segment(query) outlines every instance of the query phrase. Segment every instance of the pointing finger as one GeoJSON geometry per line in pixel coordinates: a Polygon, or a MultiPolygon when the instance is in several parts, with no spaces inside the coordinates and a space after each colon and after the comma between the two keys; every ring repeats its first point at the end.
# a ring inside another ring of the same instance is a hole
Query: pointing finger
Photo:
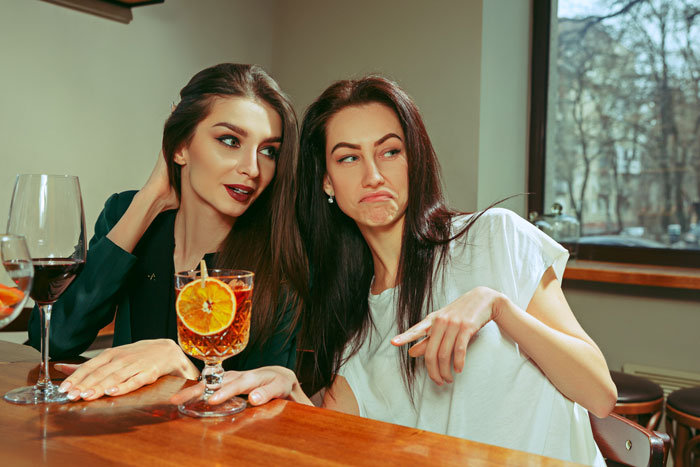
{"type": "Polygon", "coordinates": [[[403,333],[396,336],[391,340],[391,343],[396,346],[401,346],[414,341],[422,337],[427,336],[432,326],[433,317],[428,317],[407,330],[403,333]]]}

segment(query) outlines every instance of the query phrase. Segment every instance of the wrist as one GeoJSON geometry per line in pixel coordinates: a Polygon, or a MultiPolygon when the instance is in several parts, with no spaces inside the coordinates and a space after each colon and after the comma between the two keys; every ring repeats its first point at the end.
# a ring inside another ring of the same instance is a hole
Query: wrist
{"type": "Polygon", "coordinates": [[[168,355],[177,355],[177,358],[173,359],[173,366],[168,374],[181,377],[188,379],[195,380],[200,376],[200,373],[177,343],[170,339],[162,339],[168,347],[168,355]]]}
{"type": "Polygon", "coordinates": [[[163,199],[150,190],[142,189],[135,195],[130,207],[138,211],[139,213],[139,217],[146,222],[148,226],[159,214],[167,209],[167,205],[163,199]]]}
{"type": "Polygon", "coordinates": [[[505,295],[501,293],[497,292],[494,296],[492,300],[492,320],[500,326],[500,322],[508,312],[510,308],[510,299],[505,295]]]}
{"type": "Polygon", "coordinates": [[[134,197],[134,202],[138,203],[145,211],[154,217],[168,208],[167,199],[169,194],[161,194],[147,186],[139,190],[134,197]]]}

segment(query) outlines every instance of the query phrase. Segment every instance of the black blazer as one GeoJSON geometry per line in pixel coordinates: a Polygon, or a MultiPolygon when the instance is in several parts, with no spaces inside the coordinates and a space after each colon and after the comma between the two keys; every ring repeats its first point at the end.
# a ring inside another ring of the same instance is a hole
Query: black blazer
{"type": "MultiPolygon", "coordinates": [[[[52,358],[74,357],[85,351],[95,339],[99,331],[116,317],[113,347],[145,339],[168,338],[177,341],[173,253],[175,210],[163,212],[151,224],[131,254],[123,250],[106,237],[128,208],[137,191],[129,191],[112,195],[107,201],[96,222],[83,271],[54,304],[51,317],[49,351],[52,358]]],[[[292,329],[294,315],[292,307],[278,310],[282,315],[272,337],[256,349],[257,342],[251,341],[243,352],[224,361],[224,369],[246,370],[268,365],[279,365],[294,369],[296,354],[296,328],[292,329]]],[[[40,349],[41,326],[38,307],[34,307],[29,324],[29,342],[34,348],[40,349]]],[[[204,257],[208,264],[213,260],[213,253],[204,257]]],[[[202,361],[191,359],[201,369],[202,361]]],[[[251,328],[251,338],[257,334],[251,328]]]]}

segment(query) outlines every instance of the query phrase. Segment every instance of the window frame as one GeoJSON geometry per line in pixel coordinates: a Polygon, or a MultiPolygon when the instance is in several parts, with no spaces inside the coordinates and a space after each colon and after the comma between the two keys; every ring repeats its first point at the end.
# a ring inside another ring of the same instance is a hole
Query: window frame
{"type": "MultiPolygon", "coordinates": [[[[544,205],[545,171],[548,97],[550,54],[550,39],[552,19],[552,2],[558,0],[533,0],[531,43],[530,104],[530,121],[528,159],[528,195],[527,211],[541,213],[545,212],[544,205]]],[[[578,246],[577,259],[586,260],[697,268],[700,268],[700,250],[685,250],[666,248],[650,248],[584,244],[578,246]]]]}

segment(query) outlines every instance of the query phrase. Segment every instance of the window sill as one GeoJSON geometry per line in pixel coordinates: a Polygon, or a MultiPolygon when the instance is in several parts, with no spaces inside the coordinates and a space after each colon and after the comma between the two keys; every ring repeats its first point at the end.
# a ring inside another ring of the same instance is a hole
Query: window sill
{"type": "Polygon", "coordinates": [[[564,279],[569,280],[595,282],[623,284],[685,289],[700,290],[700,269],[664,266],[629,264],[582,260],[569,260],[564,275],[564,279]]]}

